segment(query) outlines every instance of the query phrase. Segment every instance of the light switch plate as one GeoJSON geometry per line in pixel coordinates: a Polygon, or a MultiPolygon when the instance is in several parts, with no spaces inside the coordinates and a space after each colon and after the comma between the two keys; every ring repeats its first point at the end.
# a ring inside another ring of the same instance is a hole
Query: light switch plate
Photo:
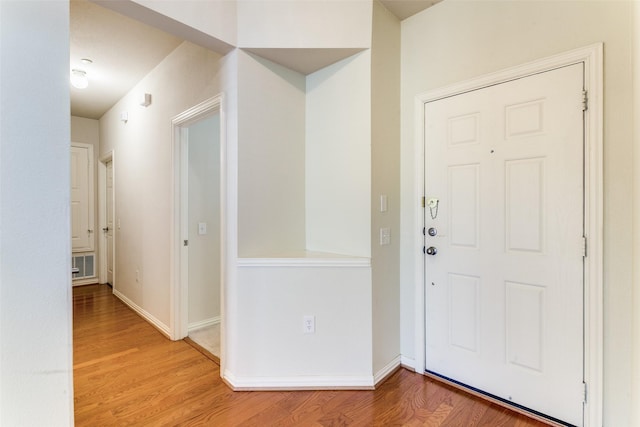
{"type": "Polygon", "coordinates": [[[381,195],[380,198],[380,212],[387,212],[388,208],[388,199],[387,195],[381,195]]]}
{"type": "Polygon", "coordinates": [[[207,223],[203,222],[199,223],[198,224],[198,234],[201,235],[206,235],[207,233],[207,223]]]}
{"type": "Polygon", "coordinates": [[[380,245],[389,245],[390,243],[390,228],[380,228],[380,245]]]}

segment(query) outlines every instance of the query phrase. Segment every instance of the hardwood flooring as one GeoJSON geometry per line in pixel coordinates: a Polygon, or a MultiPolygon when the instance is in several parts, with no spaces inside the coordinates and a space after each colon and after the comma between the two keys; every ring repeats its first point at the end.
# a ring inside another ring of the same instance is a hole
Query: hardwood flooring
{"type": "Polygon", "coordinates": [[[544,424],[404,369],[400,369],[374,391],[233,392],[220,380],[219,366],[184,341],[171,342],[112,295],[111,290],[106,284],[74,288],[74,363],[75,411],[76,426],[315,426],[447,426],[536,427],[544,424]]]}

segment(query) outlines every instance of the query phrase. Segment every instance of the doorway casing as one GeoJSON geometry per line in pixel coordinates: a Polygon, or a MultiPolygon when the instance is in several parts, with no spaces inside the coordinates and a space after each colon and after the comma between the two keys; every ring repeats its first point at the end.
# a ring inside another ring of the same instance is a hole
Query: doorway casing
{"type": "MultiPolygon", "coordinates": [[[[588,95],[588,107],[584,115],[585,124],[584,159],[584,223],[588,249],[584,261],[584,379],[588,393],[584,409],[584,426],[602,425],[603,415],[603,214],[603,44],[600,43],[486,75],[456,84],[418,94],[414,102],[415,143],[414,148],[415,170],[420,172],[415,177],[415,201],[424,198],[424,125],[425,103],[517,79],[577,63],[584,63],[584,89],[588,95]]],[[[415,275],[417,279],[415,285],[414,358],[414,370],[419,373],[425,373],[425,277],[423,247],[424,208],[416,202],[414,222],[415,275]]]]}
{"type": "MultiPolygon", "coordinates": [[[[98,220],[100,236],[98,240],[100,263],[99,261],[98,277],[99,283],[107,283],[107,239],[105,233],[101,230],[107,226],[107,216],[106,212],[107,206],[107,193],[106,189],[107,181],[107,165],[110,161],[113,167],[115,165],[114,156],[114,151],[112,150],[99,158],[98,167],[98,220]]],[[[113,272],[113,283],[111,284],[115,289],[115,268],[115,254],[116,240],[114,235],[112,248],[113,272]]],[[[115,196],[111,202],[111,208],[115,213],[115,196]]],[[[115,190],[115,174],[114,172],[113,183],[115,190]]]]}
{"type": "Polygon", "coordinates": [[[220,358],[222,362],[224,351],[224,342],[225,310],[224,297],[226,284],[227,258],[227,250],[224,237],[226,233],[226,214],[227,200],[226,177],[227,173],[224,102],[224,94],[219,94],[175,116],[172,120],[173,150],[172,166],[173,170],[173,190],[172,205],[173,227],[171,241],[171,296],[170,329],[171,339],[176,340],[182,339],[188,335],[188,268],[187,247],[184,242],[187,238],[188,222],[188,126],[202,119],[215,114],[219,114],[220,120],[220,226],[220,264],[221,332],[220,343],[221,351],[220,358]]]}

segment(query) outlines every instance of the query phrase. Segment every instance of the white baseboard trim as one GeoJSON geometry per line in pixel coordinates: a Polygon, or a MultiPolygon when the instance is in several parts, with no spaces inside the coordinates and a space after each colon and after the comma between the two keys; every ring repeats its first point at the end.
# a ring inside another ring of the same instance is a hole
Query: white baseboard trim
{"type": "Polygon", "coordinates": [[[405,368],[415,371],[415,359],[406,357],[401,355],[400,360],[400,365],[405,368]]]}
{"type": "Polygon", "coordinates": [[[380,370],[374,375],[374,383],[376,387],[383,381],[396,371],[401,365],[401,356],[398,356],[395,358],[380,370]]]}
{"type": "Polygon", "coordinates": [[[98,278],[97,277],[94,277],[90,278],[76,279],[72,280],[72,287],[89,285],[92,284],[98,284],[99,282],[98,278]]]}
{"type": "Polygon", "coordinates": [[[220,323],[221,321],[221,316],[218,316],[191,323],[188,326],[188,331],[190,332],[199,329],[215,325],[220,323]]]}
{"type": "Polygon", "coordinates": [[[170,329],[159,320],[136,304],[123,294],[113,288],[113,295],[119,299],[126,305],[157,329],[164,335],[169,339],[172,339],[170,329]]]}
{"type": "Polygon", "coordinates": [[[233,391],[280,391],[285,390],[289,391],[302,390],[372,390],[375,388],[372,376],[316,376],[282,377],[237,377],[226,369],[222,378],[233,391]]]}

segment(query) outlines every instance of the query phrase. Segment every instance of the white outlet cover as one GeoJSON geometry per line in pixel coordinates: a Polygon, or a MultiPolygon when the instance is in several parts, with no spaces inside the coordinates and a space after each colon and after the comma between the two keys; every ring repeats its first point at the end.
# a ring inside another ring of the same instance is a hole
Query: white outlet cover
{"type": "Polygon", "coordinates": [[[303,329],[305,334],[311,334],[315,333],[315,316],[311,315],[307,315],[303,316],[303,329]]]}

